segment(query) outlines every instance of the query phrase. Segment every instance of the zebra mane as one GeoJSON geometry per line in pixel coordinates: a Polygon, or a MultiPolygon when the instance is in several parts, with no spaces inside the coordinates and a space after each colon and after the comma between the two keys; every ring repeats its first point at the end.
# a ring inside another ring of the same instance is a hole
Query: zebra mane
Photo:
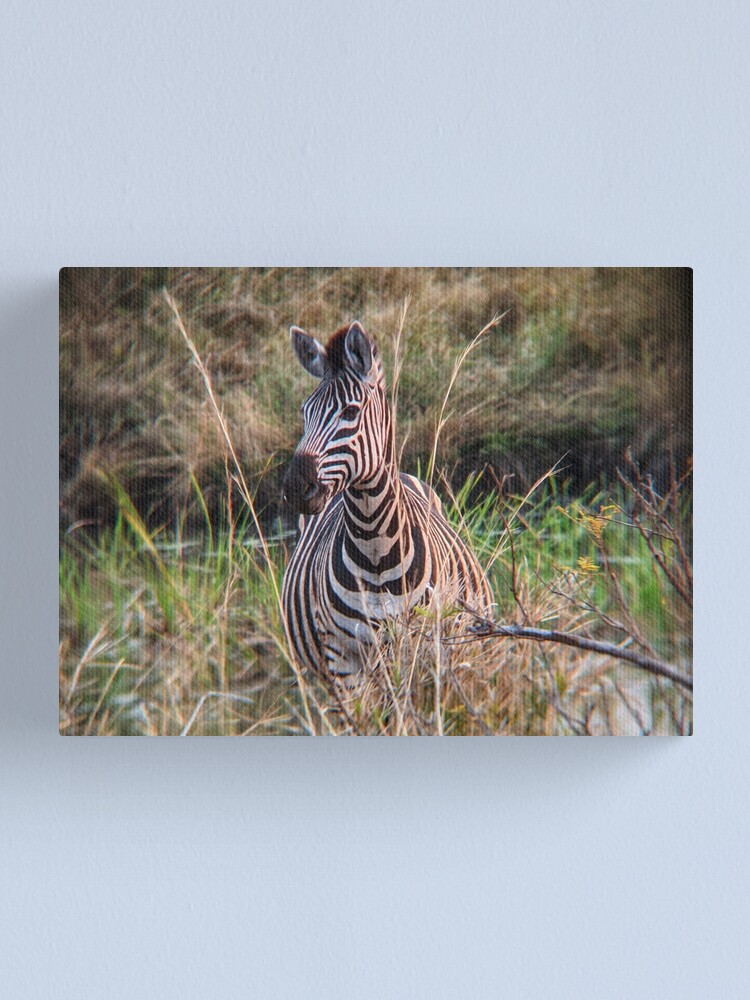
{"type": "MultiPolygon", "coordinates": [[[[325,347],[329,374],[333,377],[349,368],[345,348],[345,339],[351,325],[347,324],[340,327],[332,334],[325,347]]],[[[375,341],[367,334],[371,347],[373,360],[377,374],[377,381],[383,383],[383,374],[379,351],[375,341]]]]}

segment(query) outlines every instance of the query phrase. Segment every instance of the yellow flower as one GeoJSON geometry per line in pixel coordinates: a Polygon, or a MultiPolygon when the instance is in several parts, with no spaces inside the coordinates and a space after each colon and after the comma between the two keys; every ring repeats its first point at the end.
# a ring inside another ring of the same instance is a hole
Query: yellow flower
{"type": "Polygon", "coordinates": [[[581,571],[585,573],[595,573],[599,571],[599,567],[594,561],[587,557],[581,556],[578,560],[578,566],[581,571]]]}

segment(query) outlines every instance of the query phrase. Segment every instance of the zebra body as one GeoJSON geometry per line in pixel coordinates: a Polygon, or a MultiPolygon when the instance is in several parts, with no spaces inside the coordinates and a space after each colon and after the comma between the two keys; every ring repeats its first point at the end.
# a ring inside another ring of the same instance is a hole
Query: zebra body
{"type": "Polygon", "coordinates": [[[325,673],[349,676],[362,670],[378,630],[385,621],[403,616],[417,605],[451,606],[459,598],[485,612],[491,604],[490,588],[474,556],[444,517],[439,499],[431,488],[417,479],[397,471],[392,423],[377,346],[357,323],[338,331],[325,346],[293,326],[292,339],[299,361],[322,382],[303,406],[306,427],[284,481],[285,501],[300,512],[300,537],[283,578],[282,603],[290,649],[300,665],[325,673]]]}

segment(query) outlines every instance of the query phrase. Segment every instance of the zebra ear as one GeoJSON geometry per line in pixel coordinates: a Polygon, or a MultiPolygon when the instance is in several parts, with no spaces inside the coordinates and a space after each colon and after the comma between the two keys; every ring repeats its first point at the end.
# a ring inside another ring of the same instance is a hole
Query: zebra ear
{"type": "Polygon", "coordinates": [[[361,323],[354,321],[348,329],[345,340],[345,351],[348,362],[358,374],[366,378],[371,374],[374,360],[374,344],[360,324],[361,323]]]}
{"type": "Polygon", "coordinates": [[[321,379],[327,371],[328,362],[326,349],[318,340],[298,327],[292,326],[290,330],[290,336],[293,348],[298,359],[303,368],[314,377],[321,379]]]}

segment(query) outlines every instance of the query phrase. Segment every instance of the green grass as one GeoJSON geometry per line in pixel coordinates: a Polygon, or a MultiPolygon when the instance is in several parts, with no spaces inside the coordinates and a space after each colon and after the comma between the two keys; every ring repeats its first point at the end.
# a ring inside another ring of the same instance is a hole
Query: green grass
{"type": "MultiPolygon", "coordinates": [[[[347,709],[318,678],[299,678],[287,658],[272,575],[278,588],[292,539],[268,537],[269,565],[248,522],[212,524],[206,511],[205,530],[186,537],[181,525],[150,532],[121,491],[117,521],[94,537],[79,529],[63,537],[60,556],[61,732],[72,734],[291,734],[316,733],[409,731],[399,712],[399,694],[413,662],[419,665],[410,696],[429,730],[458,734],[482,732],[536,733],[576,731],[566,716],[601,718],[611,712],[612,678],[632,687],[633,670],[581,651],[499,639],[483,644],[479,667],[471,649],[458,648],[452,669],[461,676],[460,695],[437,677],[430,658],[433,644],[395,630],[387,645],[392,697],[379,688],[356,696],[347,709]]],[[[690,626],[654,563],[642,537],[624,513],[625,497],[590,496],[572,502],[550,480],[531,498],[499,498],[491,491],[470,502],[481,484],[471,477],[445,509],[489,569],[500,621],[576,631],[617,642],[625,636],[611,623],[623,619],[624,609],[662,658],[689,662],[690,626]],[[603,551],[617,577],[617,594],[602,560],[603,551]]],[[[641,676],[638,698],[651,702],[654,729],[676,731],[674,701],[682,706],[684,726],[690,726],[684,697],[641,676]]],[[[430,628],[430,615],[416,616],[416,628],[430,628]]]]}
{"type": "MultiPolygon", "coordinates": [[[[217,531],[214,545],[207,536],[185,540],[179,531],[155,533],[146,538],[123,518],[95,540],[80,534],[64,539],[60,556],[62,673],[63,703],[72,706],[73,730],[136,733],[180,733],[199,695],[214,690],[228,696],[236,686],[256,688],[258,675],[263,677],[265,689],[258,701],[259,711],[280,668],[277,645],[282,635],[266,566],[260,561],[248,526],[237,527],[230,542],[230,532],[217,531]]],[[[230,723],[231,699],[224,706],[201,721],[200,732],[236,731],[230,723]]],[[[282,544],[269,544],[280,580],[283,560],[282,544]]]]}

